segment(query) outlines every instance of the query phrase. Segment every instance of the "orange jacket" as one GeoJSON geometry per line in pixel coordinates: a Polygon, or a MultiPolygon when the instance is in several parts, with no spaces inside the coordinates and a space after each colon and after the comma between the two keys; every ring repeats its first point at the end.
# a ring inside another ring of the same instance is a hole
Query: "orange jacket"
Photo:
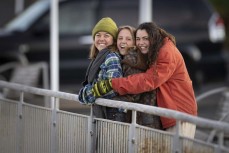
{"type": "MultiPolygon", "coordinates": [[[[157,93],[157,103],[159,107],[166,108],[183,112],[193,115],[197,115],[197,106],[191,79],[190,78],[183,58],[181,54],[174,44],[167,38],[165,38],[164,43],[159,52],[156,65],[152,65],[146,72],[132,75],[124,78],[116,78],[112,79],[112,83],[113,89],[121,95],[130,94],[137,94],[153,90],[158,88],[157,93]]],[[[176,120],[172,119],[161,117],[163,128],[167,128],[176,125],[176,120]]]]}

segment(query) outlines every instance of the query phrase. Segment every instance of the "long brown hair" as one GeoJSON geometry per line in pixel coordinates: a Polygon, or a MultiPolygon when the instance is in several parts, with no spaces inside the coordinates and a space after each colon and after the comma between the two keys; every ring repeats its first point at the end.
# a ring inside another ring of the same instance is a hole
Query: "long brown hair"
{"type": "MultiPolygon", "coordinates": [[[[157,26],[154,22],[146,22],[141,24],[137,27],[136,31],[137,32],[139,30],[146,30],[146,31],[149,36],[150,45],[148,55],[147,62],[149,65],[154,64],[155,64],[160,48],[163,46],[164,42],[164,38],[168,37],[172,42],[176,45],[175,37],[161,28],[157,26]]],[[[136,33],[135,32],[135,37],[136,35],[136,33]]]]}

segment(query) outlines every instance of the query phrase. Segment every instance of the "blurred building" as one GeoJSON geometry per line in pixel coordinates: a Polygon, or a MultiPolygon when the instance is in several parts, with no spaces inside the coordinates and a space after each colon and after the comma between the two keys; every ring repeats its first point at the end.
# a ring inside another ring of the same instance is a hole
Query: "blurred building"
{"type": "Polygon", "coordinates": [[[38,0],[1,0],[0,3],[0,27],[4,26],[5,22],[6,23],[18,14],[19,14],[21,9],[25,9],[26,8],[34,2],[38,0]]]}

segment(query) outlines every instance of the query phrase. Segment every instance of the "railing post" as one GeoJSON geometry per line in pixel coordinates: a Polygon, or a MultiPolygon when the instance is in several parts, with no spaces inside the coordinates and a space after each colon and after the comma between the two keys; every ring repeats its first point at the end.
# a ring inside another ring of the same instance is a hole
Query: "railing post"
{"type": "Polygon", "coordinates": [[[90,111],[90,115],[88,119],[88,133],[87,131],[88,135],[88,139],[87,137],[88,142],[85,144],[88,144],[88,146],[86,146],[87,151],[85,152],[89,153],[93,153],[96,148],[95,145],[96,145],[95,132],[94,122],[93,109],[92,105],[91,104],[90,111]]]}
{"type": "Polygon", "coordinates": [[[23,139],[24,138],[22,138],[24,134],[23,133],[22,124],[23,110],[24,96],[24,92],[21,92],[20,95],[20,102],[18,104],[18,112],[17,125],[17,129],[16,134],[17,132],[16,141],[16,148],[17,146],[16,151],[18,153],[22,153],[23,139]]]}
{"type": "Polygon", "coordinates": [[[217,137],[218,141],[217,139],[218,143],[218,144],[216,148],[215,149],[215,153],[219,153],[223,152],[221,151],[224,144],[224,133],[221,131],[220,131],[217,136],[219,137],[217,137]]]}
{"type": "Polygon", "coordinates": [[[175,130],[176,130],[173,136],[173,143],[172,152],[175,153],[181,153],[181,149],[180,136],[180,128],[181,122],[182,121],[178,120],[176,122],[175,130]]]}
{"type": "MultiPolygon", "coordinates": [[[[43,83],[43,88],[45,89],[49,89],[49,79],[48,68],[47,63],[42,63],[42,73],[43,71],[42,75],[43,83]]],[[[51,106],[50,101],[50,97],[46,96],[44,98],[44,106],[50,108],[51,106]]]]}
{"type": "Polygon", "coordinates": [[[55,97],[51,97],[54,98],[53,103],[54,106],[52,108],[52,117],[51,122],[52,120],[51,131],[51,153],[58,153],[58,143],[57,139],[58,141],[57,134],[57,109],[56,104],[59,99],[55,97]]]}
{"type": "Polygon", "coordinates": [[[130,153],[134,153],[136,148],[136,122],[137,112],[133,110],[132,111],[132,121],[130,126],[129,135],[129,145],[128,152],[130,153]]]}

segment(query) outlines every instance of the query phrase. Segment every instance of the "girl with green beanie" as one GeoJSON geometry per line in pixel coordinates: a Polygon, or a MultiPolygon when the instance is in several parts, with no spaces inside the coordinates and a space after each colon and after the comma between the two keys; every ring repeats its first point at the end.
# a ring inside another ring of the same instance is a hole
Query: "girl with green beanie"
{"type": "MultiPolygon", "coordinates": [[[[93,41],[91,48],[89,58],[92,60],[88,67],[85,80],[83,83],[83,88],[80,89],[79,94],[79,99],[80,103],[85,104],[89,104],[87,105],[93,104],[93,112],[96,117],[109,119],[123,121],[122,119],[111,118],[107,116],[107,112],[113,111],[114,109],[94,104],[96,97],[93,95],[92,88],[95,82],[102,80],[107,79],[122,77],[122,70],[120,60],[121,62],[121,58],[117,49],[116,40],[118,29],[116,24],[111,18],[107,17],[101,19],[95,26],[92,31],[93,41]]],[[[112,91],[101,97],[109,99],[117,95],[112,91]]],[[[123,110],[115,108],[117,113],[124,114],[123,110]]]]}

